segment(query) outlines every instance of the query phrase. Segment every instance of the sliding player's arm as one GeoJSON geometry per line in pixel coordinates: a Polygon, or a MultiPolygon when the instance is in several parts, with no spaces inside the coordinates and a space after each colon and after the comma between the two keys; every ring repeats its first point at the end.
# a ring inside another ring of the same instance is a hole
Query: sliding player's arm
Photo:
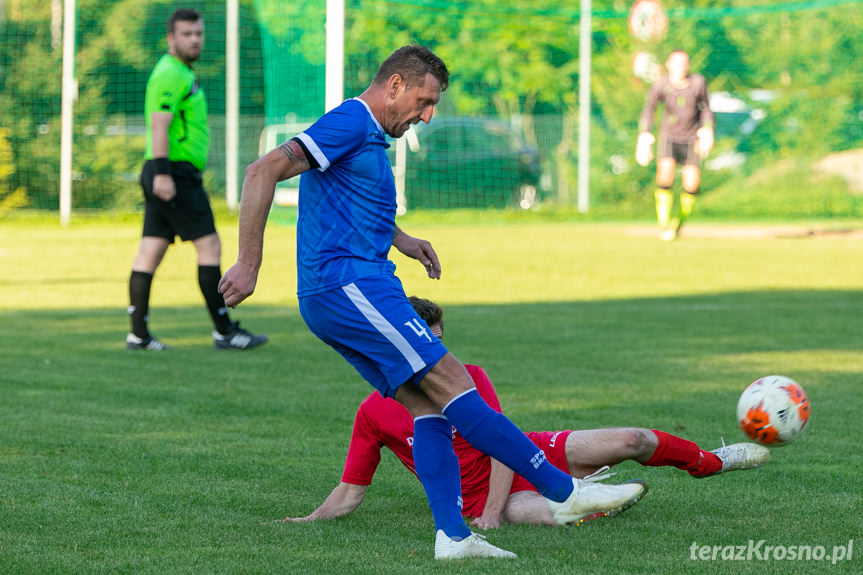
{"type": "Polygon", "coordinates": [[[354,422],[352,433],[341,481],[319,507],[308,516],[296,518],[287,518],[283,521],[306,521],[336,518],[353,512],[362,502],[367,488],[370,484],[381,458],[381,443],[378,427],[374,424],[363,403],[358,409],[354,422]]]}
{"type": "Polygon", "coordinates": [[[473,520],[471,524],[484,529],[496,528],[500,526],[500,517],[506,505],[512,485],[514,475],[513,471],[495,459],[491,458],[491,467],[489,479],[489,488],[486,503],[481,516],[473,520]]]}
{"type": "Polygon", "coordinates": [[[318,164],[307,157],[306,152],[296,139],[292,139],[258,159],[246,169],[242,190],[239,224],[239,250],[237,262],[225,273],[219,284],[219,290],[223,295],[227,306],[234,308],[253,293],[262,259],[264,229],[273,200],[277,183],[298,175],[318,164]]]}
{"type": "Polygon", "coordinates": [[[343,482],[340,482],[320,506],[310,514],[304,517],[286,517],[282,522],[294,522],[309,521],[325,519],[332,519],[346,515],[354,511],[363,501],[365,492],[369,486],[361,485],[355,485],[343,482]]]}
{"type": "MultiPolygon", "coordinates": [[[[485,529],[500,527],[500,518],[507,503],[514,475],[511,469],[493,458],[490,458],[490,470],[487,499],[481,516],[475,519],[471,524],[485,529]]],[[[502,413],[502,408],[494,386],[485,370],[479,366],[469,365],[467,369],[476,386],[477,391],[482,399],[495,411],[502,413]]]]}

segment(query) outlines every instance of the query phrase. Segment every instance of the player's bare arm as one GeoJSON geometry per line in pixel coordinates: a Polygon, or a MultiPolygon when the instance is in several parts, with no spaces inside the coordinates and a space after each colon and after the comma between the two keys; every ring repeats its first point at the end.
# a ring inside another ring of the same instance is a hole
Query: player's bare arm
{"type": "Polygon", "coordinates": [[[254,292],[258,274],[262,260],[263,238],[267,217],[274,198],[276,183],[298,175],[310,169],[310,164],[301,146],[295,141],[291,140],[266,154],[247,168],[243,184],[239,223],[239,249],[237,262],[225,273],[218,285],[227,306],[234,308],[254,292]]]}
{"type": "MultiPolygon", "coordinates": [[[[151,114],[151,124],[153,155],[154,158],[169,158],[169,144],[168,133],[169,127],[173,119],[173,114],[166,112],[155,112],[151,114]]],[[[153,194],[160,199],[167,202],[172,200],[176,194],[175,182],[170,174],[156,174],[153,181],[153,194]]]]}
{"type": "Polygon", "coordinates": [[[441,273],[441,267],[437,255],[430,242],[410,236],[405,233],[396,224],[392,245],[405,255],[418,260],[425,267],[429,278],[434,279],[440,279],[441,273]]]}
{"type": "Polygon", "coordinates": [[[325,519],[331,519],[346,515],[352,512],[360,505],[363,500],[367,486],[355,485],[342,482],[334,488],[331,493],[321,505],[317,509],[307,516],[295,518],[289,517],[282,520],[284,522],[297,522],[318,520],[325,519]]]}
{"type": "Polygon", "coordinates": [[[481,516],[473,520],[471,524],[484,529],[490,529],[499,527],[501,523],[501,516],[506,505],[513,479],[514,474],[512,470],[493,458],[489,458],[491,462],[488,496],[481,516]]]}

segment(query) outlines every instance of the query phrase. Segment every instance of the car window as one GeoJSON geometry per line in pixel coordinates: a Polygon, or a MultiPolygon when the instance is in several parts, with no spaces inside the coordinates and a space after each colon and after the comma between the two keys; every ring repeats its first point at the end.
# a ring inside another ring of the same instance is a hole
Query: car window
{"type": "Polygon", "coordinates": [[[422,143],[428,153],[435,154],[452,150],[453,142],[456,138],[454,127],[442,127],[428,132],[422,143]]]}
{"type": "Polygon", "coordinates": [[[522,145],[518,135],[506,126],[490,123],[466,123],[463,124],[440,126],[425,132],[421,137],[421,147],[427,154],[438,154],[445,153],[454,155],[486,152],[491,151],[509,151],[521,149],[522,145]]]}
{"type": "Polygon", "coordinates": [[[517,136],[507,128],[503,126],[493,125],[488,125],[485,127],[486,137],[486,144],[487,148],[497,150],[512,150],[520,148],[517,136]]]}

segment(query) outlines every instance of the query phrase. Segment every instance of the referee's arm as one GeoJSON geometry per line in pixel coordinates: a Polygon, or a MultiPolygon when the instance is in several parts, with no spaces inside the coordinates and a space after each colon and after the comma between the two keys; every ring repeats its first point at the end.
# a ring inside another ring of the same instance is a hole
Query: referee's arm
{"type": "MultiPolygon", "coordinates": [[[[152,112],[150,119],[150,123],[152,135],[152,150],[154,159],[161,158],[167,159],[169,156],[169,146],[168,133],[169,127],[173,119],[173,114],[164,112],[152,112]]],[[[173,199],[176,193],[174,182],[170,174],[158,173],[154,176],[153,187],[153,194],[160,199],[167,202],[173,199]]]]}

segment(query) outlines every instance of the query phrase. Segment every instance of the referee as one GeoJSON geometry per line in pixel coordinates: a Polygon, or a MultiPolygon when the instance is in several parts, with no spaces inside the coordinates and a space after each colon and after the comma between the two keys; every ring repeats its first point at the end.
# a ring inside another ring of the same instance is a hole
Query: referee
{"type": "Polygon", "coordinates": [[[148,328],[149,303],[152,279],[169,246],[178,234],[182,241],[192,241],[197,251],[198,282],[214,325],[213,337],[215,349],[249,349],[267,342],[267,336],[253,334],[239,326],[239,322],[231,322],[222,296],[219,292],[221,247],[208,197],[203,187],[201,172],[205,169],[209,144],[206,99],[190,66],[200,57],[203,44],[203,22],[199,13],[191,9],[178,9],[170,17],[167,34],[169,50],[157,63],[148,80],[145,101],[147,136],[146,160],[140,177],[145,199],[145,211],[141,243],[132,267],[129,285],[131,330],[126,339],[126,349],[159,351],[171,348],[151,335],[148,328]]]}

